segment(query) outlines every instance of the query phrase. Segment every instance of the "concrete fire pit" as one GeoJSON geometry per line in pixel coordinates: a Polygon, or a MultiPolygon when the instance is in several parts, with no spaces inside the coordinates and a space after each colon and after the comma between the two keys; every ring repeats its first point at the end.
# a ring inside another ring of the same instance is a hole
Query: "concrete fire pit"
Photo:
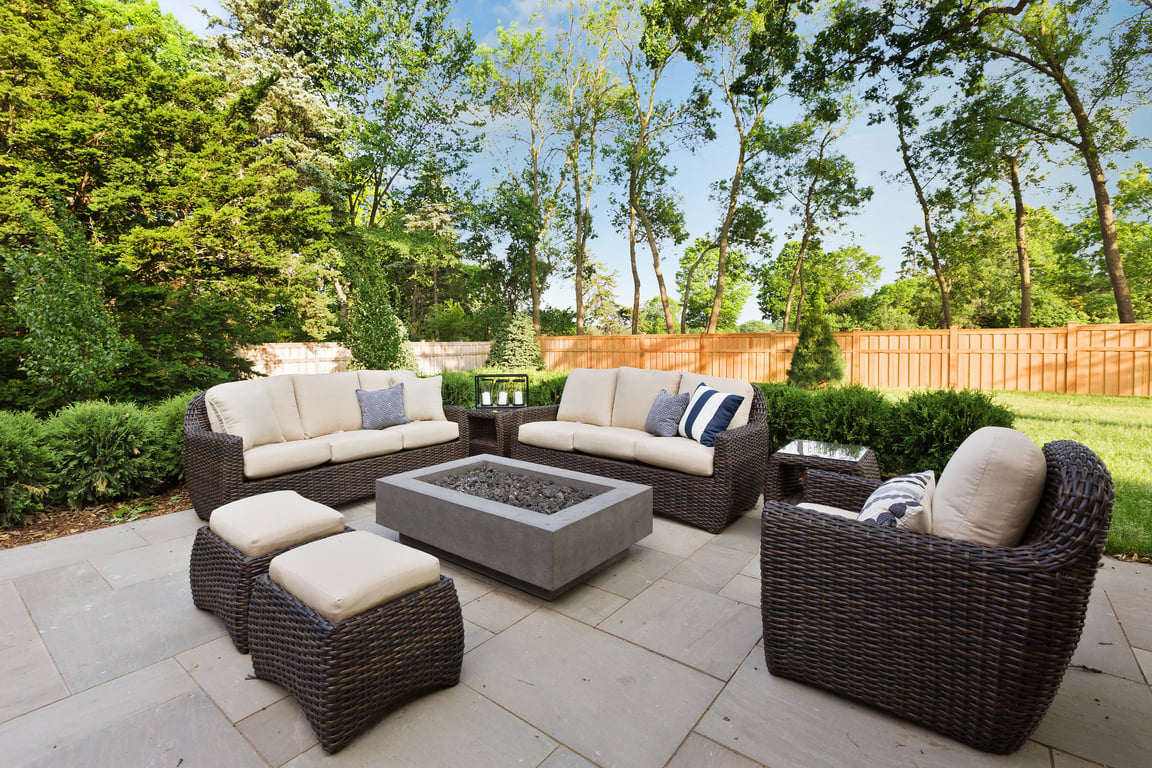
{"type": "Polygon", "coordinates": [[[377,480],[376,522],[399,532],[402,541],[450,559],[550,601],[592,573],[621,558],[633,544],[652,532],[652,490],[646,486],[489,455],[479,455],[387,477],[377,480]],[[595,497],[552,514],[542,514],[434,485],[434,479],[478,467],[491,467],[595,491],[595,497]]]}

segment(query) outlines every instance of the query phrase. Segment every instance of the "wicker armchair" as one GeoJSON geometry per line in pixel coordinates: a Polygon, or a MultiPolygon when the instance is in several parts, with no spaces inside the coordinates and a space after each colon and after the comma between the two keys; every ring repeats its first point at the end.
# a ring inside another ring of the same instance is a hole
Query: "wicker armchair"
{"type": "MultiPolygon", "coordinates": [[[[852,521],[775,502],[764,504],[761,561],[765,657],[771,673],[809,683],[891,712],[984,751],[1006,754],[1021,748],[1047,711],[1078,642],[1111,516],[1114,484],[1100,459],[1085,446],[1068,440],[1046,444],[1047,479],[1041,503],[1020,546],[1008,548],[987,546],[852,521]]],[[[859,510],[874,482],[812,470],[805,490],[809,501],[859,510]]]]}

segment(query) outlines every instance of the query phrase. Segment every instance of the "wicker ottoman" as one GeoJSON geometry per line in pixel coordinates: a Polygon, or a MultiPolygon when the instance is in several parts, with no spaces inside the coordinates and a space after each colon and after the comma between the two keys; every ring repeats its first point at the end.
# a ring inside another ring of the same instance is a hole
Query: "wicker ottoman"
{"type": "Polygon", "coordinates": [[[307,544],[278,556],[254,586],[250,611],[250,647],[255,676],[287,687],[299,703],[323,748],[330,753],[338,751],[374,720],[422,692],[458,683],[465,642],[460,604],[451,578],[441,577],[436,557],[367,532],[350,532],[307,544]]]}
{"type": "Polygon", "coordinates": [[[234,644],[241,653],[248,653],[248,615],[252,584],[256,577],[266,572],[272,558],[291,547],[345,531],[344,515],[326,506],[309,500],[292,491],[278,491],[253,496],[220,506],[211,515],[209,524],[199,528],[192,550],[189,570],[193,601],[198,608],[212,612],[223,621],[234,644]]]}

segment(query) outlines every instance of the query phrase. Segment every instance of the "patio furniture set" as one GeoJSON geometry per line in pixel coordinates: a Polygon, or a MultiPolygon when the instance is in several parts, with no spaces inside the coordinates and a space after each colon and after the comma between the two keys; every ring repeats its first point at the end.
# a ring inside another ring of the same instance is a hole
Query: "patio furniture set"
{"type": "Polygon", "coordinates": [[[185,417],[185,472],[195,511],[208,522],[196,537],[189,570],[195,604],[219,616],[240,652],[251,651],[255,676],[280,683],[296,697],[326,751],[338,751],[364,727],[413,696],[458,682],[463,652],[462,614],[451,579],[440,575],[438,556],[449,558],[550,600],[614,561],[652,530],[653,512],[716,533],[764,498],[760,557],[764,648],[768,670],[889,711],[987,752],[1019,750],[1047,711],[1077,645],[1110,520],[1113,486],[1106,469],[1091,449],[1062,440],[1039,448],[1018,431],[996,428],[979,429],[960,447],[938,479],[929,471],[881,482],[876,455],[867,447],[799,441],[770,452],[763,394],[748,382],[685,373],[624,368],[572,370],[559,405],[470,410],[441,404],[439,380],[391,370],[286,376],[221,385],[194,398],[185,417]],[[593,498],[545,516],[438,486],[434,479],[473,466],[492,467],[595,490],[593,498]],[[375,487],[378,522],[400,533],[400,543],[345,528],[342,516],[328,506],[366,496],[375,487]]]}

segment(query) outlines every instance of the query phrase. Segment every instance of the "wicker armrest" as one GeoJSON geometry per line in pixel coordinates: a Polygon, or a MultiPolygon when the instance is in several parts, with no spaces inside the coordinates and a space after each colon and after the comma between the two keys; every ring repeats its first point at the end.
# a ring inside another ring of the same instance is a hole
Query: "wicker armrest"
{"type": "Polygon", "coordinates": [[[866,478],[823,470],[810,469],[805,473],[804,498],[806,502],[821,504],[851,511],[860,511],[868,498],[880,483],[866,478]]]}
{"type": "Polygon", "coordinates": [[[461,406],[451,405],[444,405],[443,410],[447,419],[457,423],[459,427],[459,437],[466,442],[469,440],[469,421],[467,417],[467,409],[461,406]]]}
{"type": "Polygon", "coordinates": [[[715,451],[714,458],[717,471],[723,466],[758,466],[762,484],[763,468],[769,454],[768,431],[767,425],[762,423],[750,423],[741,427],[722,431],[715,435],[714,444],[715,451]]]}

